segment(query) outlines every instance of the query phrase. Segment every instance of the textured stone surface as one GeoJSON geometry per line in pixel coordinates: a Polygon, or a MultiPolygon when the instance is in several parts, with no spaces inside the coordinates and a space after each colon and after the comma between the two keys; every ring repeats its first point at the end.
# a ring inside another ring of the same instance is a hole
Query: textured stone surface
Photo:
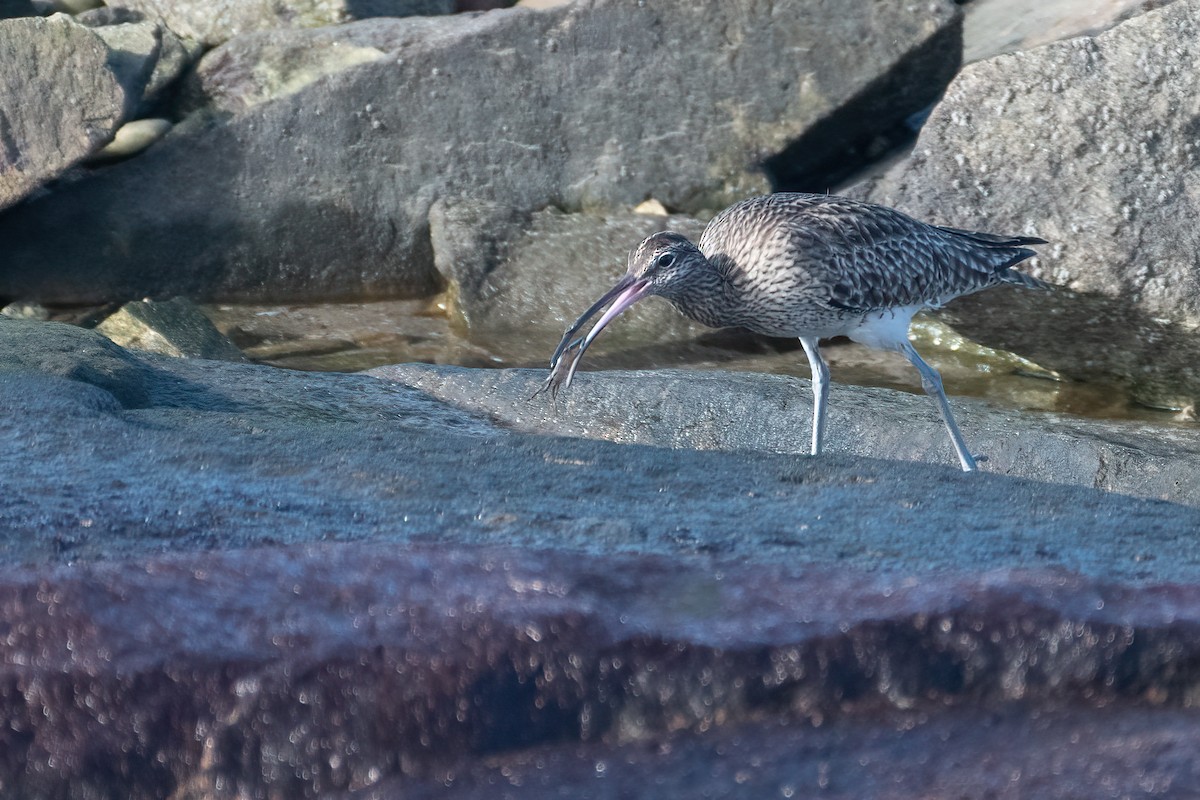
{"type": "Polygon", "coordinates": [[[215,46],[241,34],[278,27],[314,27],[337,24],[369,17],[397,17],[418,14],[446,14],[455,10],[454,0],[111,0],[106,4],[112,8],[132,10],[163,19],[179,35],[198,40],[209,46],[215,46]]]}
{"type": "MultiPolygon", "coordinates": [[[[399,364],[372,370],[370,374],[416,387],[456,407],[482,413],[513,429],[666,447],[805,454],[809,449],[811,390],[808,380],[772,375],[675,370],[579,373],[570,389],[560,394],[555,405],[547,397],[529,398],[546,374],[521,370],[487,371],[399,364]]],[[[951,405],[972,451],[989,456],[984,471],[1101,488],[1200,506],[1200,450],[1192,423],[1172,427],[1091,421],[1051,414],[1031,414],[993,409],[975,400],[955,398],[951,405]]],[[[925,396],[833,383],[825,439],[827,451],[873,458],[910,459],[948,465],[954,463],[951,446],[932,403],[925,396]]]]}
{"type": "MultiPolygon", "coordinates": [[[[1014,471],[1043,475],[1057,463],[1071,469],[1060,478],[1086,486],[1057,485],[1000,474],[963,475],[952,462],[944,435],[925,399],[860,389],[865,413],[851,423],[832,417],[831,453],[819,458],[753,450],[768,440],[772,450],[798,449],[807,434],[809,407],[805,382],[761,376],[734,377],[645,373],[626,377],[621,403],[596,403],[586,375],[566,403],[593,403],[597,415],[578,414],[578,433],[623,439],[620,444],[526,433],[529,427],[572,434],[543,397],[524,405],[545,422],[521,422],[478,403],[472,387],[440,400],[434,372],[408,373],[415,386],[359,375],[297,373],[255,366],[129,353],[96,334],[59,324],[0,319],[0,436],[6,443],[0,476],[0,561],[83,560],[172,550],[352,539],[566,547],[583,552],[711,553],[863,567],[930,570],[1056,565],[1118,580],[1190,580],[1200,569],[1190,532],[1200,528],[1194,487],[1196,469],[1182,474],[1195,438],[1171,443],[1165,430],[1067,425],[1039,432],[1030,418],[958,404],[969,439],[1014,471]],[[1091,438],[1112,441],[1109,473],[1079,468],[1096,451],[1091,438]],[[1092,489],[1093,483],[1174,498],[1177,504],[1139,500],[1092,489]],[[838,452],[848,440],[875,458],[838,452]],[[659,418],[657,447],[625,443],[651,437],[659,418]],[[723,438],[735,451],[701,452],[698,448],[719,446],[723,438]],[[918,455],[935,463],[882,460],[918,455]],[[779,433],[779,437],[748,434],[751,427],[779,433]]],[[[532,394],[542,372],[510,373],[508,396],[532,394]]],[[[837,386],[831,403],[840,416],[860,392],[837,386]]]]}
{"type": "Polygon", "coordinates": [[[568,553],[336,545],[251,551],[48,570],[0,570],[0,602],[6,646],[0,668],[0,789],[22,797],[119,796],[294,797],[373,787],[478,790],[501,775],[547,793],[579,783],[583,760],[562,746],[591,741],[591,784],[614,791],[634,776],[655,774],[669,786],[695,787],[697,761],[722,790],[753,797],[787,776],[844,792],[889,778],[879,766],[846,774],[846,761],[868,753],[895,766],[921,752],[902,780],[912,790],[959,783],[957,796],[1004,780],[1033,792],[1106,790],[1196,778],[1194,761],[1170,755],[1197,746],[1194,678],[1178,669],[1200,657],[1200,592],[1194,587],[1127,588],[1046,571],[929,577],[672,558],[578,556],[568,553]],[[994,758],[1029,770],[1003,776],[996,765],[951,766],[1007,733],[1026,729],[1047,751],[1024,742],[994,758]],[[964,727],[967,712],[984,731],[922,747],[964,727]],[[851,739],[813,732],[828,720],[851,739]]]}
{"type": "Polygon", "coordinates": [[[95,329],[123,347],[177,357],[194,357],[219,360],[240,361],[244,360],[238,348],[218,331],[211,322],[195,305],[183,298],[176,298],[170,301],[138,301],[126,304],[100,323],[95,329]]]}
{"type": "Polygon", "coordinates": [[[1094,38],[1081,38],[970,65],[957,77],[926,124],[912,158],[867,190],[870,199],[892,204],[918,216],[965,227],[1038,234],[1052,243],[1029,271],[1071,291],[1023,295],[997,292],[955,304],[951,316],[969,336],[1019,353],[1070,376],[1117,375],[1133,383],[1145,402],[1173,406],[1193,405],[1200,392],[1200,233],[1178,222],[1199,214],[1200,103],[1194,91],[1194,52],[1200,27],[1200,2],[1181,0],[1141,16],[1094,38]]]}
{"type": "Polygon", "coordinates": [[[30,17],[0,21],[0,210],[17,202],[42,183],[53,178],[104,144],[110,138],[125,116],[131,92],[109,64],[110,51],[101,38],[63,15],[50,18],[30,17]]]}
{"type": "MultiPolygon", "coordinates": [[[[959,63],[959,19],[951,3],[862,6],[858,12],[805,0],[739,6],[597,0],[542,12],[514,9],[435,20],[371,19],[337,28],[346,43],[385,55],[334,73],[230,117],[197,115],[142,155],[0,217],[10,271],[0,283],[0,294],[73,302],[179,294],[193,297],[287,300],[424,295],[438,289],[429,239],[429,210],[435,200],[499,202],[515,211],[629,207],[653,195],[675,210],[721,205],[767,186],[756,164],[790,144],[812,159],[845,146],[845,140],[929,103],[959,63]],[[778,61],[757,57],[763,52],[821,54],[778,61]],[[402,46],[415,24],[425,31],[420,42],[402,46]],[[72,237],[50,235],[66,224],[72,237]]],[[[327,59],[320,45],[329,31],[293,31],[293,55],[327,59]]],[[[243,97],[260,87],[235,83],[224,90],[243,97]]]]}

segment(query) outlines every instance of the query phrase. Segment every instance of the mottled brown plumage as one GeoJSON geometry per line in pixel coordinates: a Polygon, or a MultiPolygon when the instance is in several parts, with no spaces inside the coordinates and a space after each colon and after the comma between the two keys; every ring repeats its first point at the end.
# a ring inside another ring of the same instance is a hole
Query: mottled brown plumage
{"type": "Polygon", "coordinates": [[[924,363],[906,338],[911,317],[923,307],[937,307],[954,298],[1003,283],[1035,288],[1047,285],[1014,269],[1015,265],[1036,254],[1024,245],[1045,243],[1035,237],[1008,237],[929,225],[886,207],[829,195],[782,193],[747,199],[721,212],[708,224],[697,245],[671,231],[649,236],[630,254],[627,275],[569,328],[552,358],[552,372],[544,387],[554,393],[568,386],[584,351],[609,322],[638,300],[652,294],[668,299],[686,316],[712,327],[739,326],[770,336],[799,337],[812,367],[815,397],[812,454],[820,453],[829,372],[818,350],[818,339],[844,335],[869,346],[903,352],[920,372],[925,389],[938,405],[964,470],[974,470],[975,462],[958,431],[936,371],[924,363]],[[607,306],[607,311],[585,337],[572,340],[584,324],[607,306]],[[562,356],[575,350],[570,362],[562,356]]]}

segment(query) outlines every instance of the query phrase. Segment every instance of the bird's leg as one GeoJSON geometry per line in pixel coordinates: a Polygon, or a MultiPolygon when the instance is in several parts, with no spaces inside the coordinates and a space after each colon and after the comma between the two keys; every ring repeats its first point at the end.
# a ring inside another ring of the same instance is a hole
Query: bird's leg
{"type": "Polygon", "coordinates": [[[969,451],[954,418],[945,393],[939,373],[922,359],[910,342],[905,340],[899,348],[920,373],[924,390],[935,402],[948,431],[964,472],[976,471],[976,461],[969,451]]]}
{"type": "Polygon", "coordinates": [[[829,370],[819,350],[819,340],[814,337],[799,337],[809,361],[814,399],[811,448],[811,455],[819,455],[821,451],[824,427],[825,410],[827,402],[829,383],[829,370]]]}

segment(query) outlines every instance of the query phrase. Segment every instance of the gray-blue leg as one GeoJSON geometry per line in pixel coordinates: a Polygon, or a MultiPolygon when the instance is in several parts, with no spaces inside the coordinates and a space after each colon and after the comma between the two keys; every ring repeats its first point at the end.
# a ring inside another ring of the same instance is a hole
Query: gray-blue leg
{"type": "Polygon", "coordinates": [[[976,470],[976,461],[968,450],[961,433],[954,419],[938,372],[924,361],[909,341],[904,341],[899,348],[921,374],[924,391],[935,401],[949,434],[960,461],[963,471],[968,472],[976,470]]]}
{"type": "Polygon", "coordinates": [[[821,452],[824,427],[824,420],[828,394],[829,382],[829,370],[819,351],[819,342],[817,338],[811,337],[799,337],[809,361],[812,378],[812,383],[814,398],[811,449],[811,455],[817,455],[821,452]]]}

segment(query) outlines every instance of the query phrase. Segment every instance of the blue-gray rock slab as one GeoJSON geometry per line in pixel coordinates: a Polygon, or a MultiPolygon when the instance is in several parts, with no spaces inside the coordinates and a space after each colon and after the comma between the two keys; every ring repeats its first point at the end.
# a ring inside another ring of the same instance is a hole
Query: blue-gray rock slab
{"type": "MultiPolygon", "coordinates": [[[[959,64],[961,18],[952,3],[834,5],[809,0],[743,5],[596,0],[542,12],[508,9],[436,20],[372,19],[320,31],[292,30],[289,56],[317,61],[316,77],[297,67],[281,85],[285,90],[236,114],[195,114],[141,156],[63,186],[0,217],[7,269],[0,279],[0,293],[44,301],[91,302],[184,294],[196,300],[330,300],[429,295],[440,289],[428,238],[432,203],[485,200],[526,213],[554,206],[567,211],[625,209],[653,196],[675,211],[717,208],[768,188],[759,162],[790,145],[816,160],[931,103],[959,64]],[[362,58],[331,59],[325,43],[332,33],[362,58]],[[839,136],[829,140],[827,120],[837,114],[839,136]],[[404,38],[415,28],[425,33],[416,42],[404,38]]],[[[269,55],[281,33],[251,39],[243,59],[237,39],[207,55],[214,84],[241,75],[225,92],[238,99],[262,93],[253,80],[257,44],[269,55]]]]}
{"type": "MultiPolygon", "coordinates": [[[[463,410],[482,414],[511,430],[685,449],[804,454],[808,452],[812,409],[811,383],[794,377],[737,372],[674,370],[580,372],[554,403],[546,396],[530,399],[547,373],[524,370],[478,370],[411,364],[376,368],[368,373],[416,389],[463,410]]],[[[1052,413],[1027,413],[993,408],[976,399],[952,398],[955,414],[973,451],[989,457],[982,469],[987,473],[1082,486],[1200,506],[1200,447],[1194,422],[1167,425],[1089,420],[1052,413]]],[[[825,444],[828,453],[953,465],[954,456],[942,422],[928,397],[885,389],[834,384],[831,388],[825,444]]]]}
{"type": "Polygon", "coordinates": [[[1052,570],[991,570],[966,575],[872,574],[851,568],[640,555],[592,554],[519,548],[326,544],[185,555],[54,568],[0,568],[4,657],[0,662],[0,789],[19,797],[92,796],[133,798],[204,797],[407,796],[496,797],[496,784],[520,786],[522,796],[648,796],[761,797],[829,786],[834,796],[931,795],[931,788],[980,797],[1028,788],[1036,796],[1135,795],[1148,784],[1185,786],[1196,777],[1197,715],[1188,665],[1200,658],[1200,586],[1129,587],[1052,570]],[[638,782],[682,790],[647,794],[631,787],[638,782]]]}
{"type": "MultiPolygon", "coordinates": [[[[1200,508],[1143,499],[1077,486],[995,474],[963,475],[946,455],[940,464],[882,460],[903,448],[942,448],[945,435],[922,399],[871,391],[860,403],[869,410],[842,436],[861,442],[873,458],[842,452],[843,438],[822,458],[749,449],[700,450],[696,442],[756,426],[783,431],[789,411],[797,419],[790,440],[799,444],[808,434],[805,383],[763,376],[668,375],[630,375],[618,384],[624,403],[600,416],[623,416],[631,428],[658,432],[658,446],[524,432],[502,412],[438,394],[435,371],[415,371],[386,380],[367,375],[297,373],[252,365],[133,354],[88,331],[54,323],[0,320],[0,438],[10,444],[0,452],[0,562],[87,561],[182,550],[225,550],[260,544],[360,540],[553,548],[582,553],[719,554],[734,558],[891,571],[972,571],[995,567],[1058,566],[1096,577],[1133,582],[1200,582],[1200,508]],[[926,435],[889,433],[897,426],[928,426],[926,435]]],[[[1010,447],[1050,447],[1068,455],[1083,447],[1080,432],[1026,430],[1017,418],[1001,415],[1010,447]]],[[[1158,463],[1168,476],[1182,455],[1139,456],[1136,439],[1116,440],[1147,473],[1158,463]]],[[[527,396],[542,376],[526,372],[499,376],[514,398],[519,387],[527,396]]],[[[982,434],[986,408],[963,414],[964,427],[982,434]]],[[[575,385],[570,403],[588,404],[591,379],[575,385]]],[[[853,403],[853,389],[834,393],[833,405],[853,403]]],[[[771,436],[744,443],[788,450],[771,436]]],[[[541,398],[527,406],[548,417],[549,405],[541,398]]],[[[596,434],[619,424],[600,418],[596,434]]]]}
{"type": "Polygon", "coordinates": [[[1200,216],[1200,102],[1195,91],[1194,53],[1200,45],[1200,1],[1179,0],[1092,37],[1082,37],[970,64],[956,77],[926,123],[911,158],[859,192],[871,200],[895,206],[918,217],[959,227],[1035,235],[1050,240],[1027,270],[1067,290],[1053,293],[994,293],[958,301],[948,316],[969,337],[1019,354],[1065,375],[1086,379],[1114,375],[1132,384],[1140,400],[1149,405],[1194,409],[1200,386],[1200,229],[1179,222],[1200,216]]]}

